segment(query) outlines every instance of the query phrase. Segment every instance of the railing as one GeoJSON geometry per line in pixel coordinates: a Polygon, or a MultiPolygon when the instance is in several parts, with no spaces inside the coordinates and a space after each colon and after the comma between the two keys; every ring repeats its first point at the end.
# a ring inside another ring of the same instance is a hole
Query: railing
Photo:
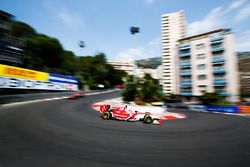
{"type": "Polygon", "coordinates": [[[186,57],[191,56],[190,52],[181,52],[179,53],[180,57],[186,57]]]}
{"type": "Polygon", "coordinates": [[[217,37],[215,37],[210,40],[211,43],[214,44],[222,43],[224,38],[221,36],[217,37]]]}
{"type": "Polygon", "coordinates": [[[183,68],[187,68],[191,67],[191,64],[190,60],[186,60],[188,61],[181,61],[180,66],[183,68]]]}
{"type": "Polygon", "coordinates": [[[227,84],[226,80],[223,78],[215,78],[213,84],[215,86],[226,86],[227,84]]]}
{"type": "Polygon", "coordinates": [[[214,56],[213,58],[213,62],[212,60],[213,64],[223,64],[225,62],[225,58],[222,56],[214,56]]]}
{"type": "Polygon", "coordinates": [[[191,74],[191,70],[181,70],[180,75],[183,76],[190,76],[191,74]]]}
{"type": "Polygon", "coordinates": [[[216,74],[221,74],[226,72],[225,68],[223,67],[216,67],[213,69],[213,73],[216,74]]]}
{"type": "Polygon", "coordinates": [[[190,44],[189,43],[185,43],[180,45],[179,46],[179,50],[183,50],[190,49],[190,44]]]}
{"type": "Polygon", "coordinates": [[[224,50],[223,46],[212,46],[212,52],[217,52],[224,51],[224,50]]]}

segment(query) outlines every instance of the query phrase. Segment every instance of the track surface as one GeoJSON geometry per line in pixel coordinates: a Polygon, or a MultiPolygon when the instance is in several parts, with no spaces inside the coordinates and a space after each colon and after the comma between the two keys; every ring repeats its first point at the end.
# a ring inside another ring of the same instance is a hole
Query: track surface
{"type": "Polygon", "coordinates": [[[103,120],[99,117],[99,113],[90,108],[90,105],[96,102],[119,96],[119,92],[89,96],[79,99],[73,101],[64,99],[60,100],[6,107],[0,108],[0,167],[90,167],[116,167],[141,166],[145,167],[160,166],[169,166],[212,167],[210,166],[227,167],[231,166],[250,167],[250,119],[244,117],[221,115],[205,113],[200,113],[183,110],[179,113],[185,113],[188,117],[187,119],[164,122],[163,126],[147,125],[140,122],[127,122],[111,120],[107,121],[103,120]]]}

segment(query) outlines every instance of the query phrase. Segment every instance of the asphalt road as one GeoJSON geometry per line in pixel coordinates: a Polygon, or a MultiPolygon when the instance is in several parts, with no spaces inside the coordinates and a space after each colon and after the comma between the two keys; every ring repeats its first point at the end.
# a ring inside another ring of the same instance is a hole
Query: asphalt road
{"type": "Polygon", "coordinates": [[[89,108],[92,103],[119,96],[119,92],[115,92],[106,94],[87,96],[81,99],[73,100],[66,100],[66,99],[36,103],[14,106],[0,107],[0,167],[103,167],[125,167],[132,166],[137,167],[168,166],[173,167],[177,166],[204,167],[250,167],[250,119],[245,117],[200,113],[183,110],[179,110],[178,112],[187,114],[188,118],[180,120],[174,120],[165,122],[162,126],[144,124],[141,122],[127,122],[112,120],[105,121],[100,118],[99,113],[89,108]]]}

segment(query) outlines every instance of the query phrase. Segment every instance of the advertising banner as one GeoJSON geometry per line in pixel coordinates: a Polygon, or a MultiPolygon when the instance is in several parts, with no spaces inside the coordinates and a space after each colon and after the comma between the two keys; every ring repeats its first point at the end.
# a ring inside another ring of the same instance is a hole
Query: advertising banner
{"type": "Polygon", "coordinates": [[[212,112],[216,112],[231,113],[238,113],[239,110],[237,106],[206,106],[206,111],[212,112]]]}
{"type": "Polygon", "coordinates": [[[240,113],[243,114],[250,114],[250,106],[239,106],[240,113]]]}
{"type": "Polygon", "coordinates": [[[78,89],[78,81],[74,78],[68,76],[64,76],[56,74],[49,74],[49,82],[52,82],[57,84],[64,85],[66,91],[67,90],[72,90],[77,91],[78,89]]]}
{"type": "Polygon", "coordinates": [[[0,64],[0,76],[2,76],[12,78],[19,78],[32,80],[47,81],[48,81],[48,73],[36,71],[27,69],[21,68],[10,66],[0,64]]]}
{"type": "Polygon", "coordinates": [[[195,111],[206,111],[206,106],[200,105],[188,105],[189,109],[195,111]]]}
{"type": "Polygon", "coordinates": [[[78,81],[74,78],[55,74],[51,74],[27,69],[10,66],[0,64],[0,88],[4,88],[23,89],[28,89],[49,90],[70,90],[77,91],[78,89],[78,81]]]}

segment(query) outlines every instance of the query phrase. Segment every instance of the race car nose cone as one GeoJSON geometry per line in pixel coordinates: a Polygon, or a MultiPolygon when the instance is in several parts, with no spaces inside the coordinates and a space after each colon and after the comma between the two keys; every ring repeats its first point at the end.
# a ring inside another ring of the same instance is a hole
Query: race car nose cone
{"type": "Polygon", "coordinates": [[[163,120],[155,120],[154,119],[153,124],[158,125],[162,125],[163,124],[163,120]]]}

